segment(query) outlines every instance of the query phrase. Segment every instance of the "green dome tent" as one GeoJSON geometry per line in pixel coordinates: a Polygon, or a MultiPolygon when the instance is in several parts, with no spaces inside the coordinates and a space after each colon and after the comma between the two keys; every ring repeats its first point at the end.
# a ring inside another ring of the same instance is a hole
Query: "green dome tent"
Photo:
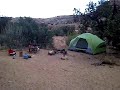
{"type": "Polygon", "coordinates": [[[102,40],[98,37],[97,36],[90,33],[85,33],[83,34],[82,34],[71,40],[71,41],[69,45],[69,50],[73,50],[76,51],[77,49],[77,51],[81,50],[91,54],[95,54],[103,52],[105,52],[106,48],[105,46],[106,46],[104,41],[102,40]]]}

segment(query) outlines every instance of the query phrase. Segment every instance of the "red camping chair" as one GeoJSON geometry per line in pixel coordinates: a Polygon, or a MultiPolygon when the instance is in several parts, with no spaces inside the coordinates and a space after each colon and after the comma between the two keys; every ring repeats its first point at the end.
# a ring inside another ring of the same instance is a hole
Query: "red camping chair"
{"type": "Polygon", "coordinates": [[[17,54],[16,53],[14,50],[10,49],[9,48],[8,53],[10,56],[17,54]]]}

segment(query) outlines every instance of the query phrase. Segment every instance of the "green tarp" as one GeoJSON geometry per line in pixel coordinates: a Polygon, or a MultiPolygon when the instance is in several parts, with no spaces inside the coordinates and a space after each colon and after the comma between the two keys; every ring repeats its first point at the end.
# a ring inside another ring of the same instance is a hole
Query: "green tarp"
{"type": "Polygon", "coordinates": [[[104,41],[97,36],[90,33],[86,33],[82,34],[71,40],[70,44],[69,45],[69,50],[82,50],[86,52],[91,54],[95,54],[103,52],[105,52],[106,48],[105,45],[105,41],[104,41]]]}

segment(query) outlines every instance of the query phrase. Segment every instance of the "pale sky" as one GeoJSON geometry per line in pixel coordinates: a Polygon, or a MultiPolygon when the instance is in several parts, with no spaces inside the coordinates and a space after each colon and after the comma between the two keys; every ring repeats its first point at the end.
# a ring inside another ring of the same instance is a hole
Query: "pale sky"
{"type": "Polygon", "coordinates": [[[72,15],[73,13],[73,9],[76,8],[80,8],[80,11],[84,12],[84,10],[86,6],[89,2],[90,1],[98,2],[97,1],[99,0],[0,0],[0,16],[4,16],[17,17],[22,16],[22,17],[24,16],[36,18],[46,18],[62,15],[72,15]]]}

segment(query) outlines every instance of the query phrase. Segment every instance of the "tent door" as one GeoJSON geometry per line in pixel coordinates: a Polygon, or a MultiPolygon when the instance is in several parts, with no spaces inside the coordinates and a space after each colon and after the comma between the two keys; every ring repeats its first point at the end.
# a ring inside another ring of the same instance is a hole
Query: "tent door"
{"type": "Polygon", "coordinates": [[[86,40],[81,38],[80,38],[77,43],[76,46],[76,48],[85,49],[89,48],[88,47],[88,44],[86,40]]]}

